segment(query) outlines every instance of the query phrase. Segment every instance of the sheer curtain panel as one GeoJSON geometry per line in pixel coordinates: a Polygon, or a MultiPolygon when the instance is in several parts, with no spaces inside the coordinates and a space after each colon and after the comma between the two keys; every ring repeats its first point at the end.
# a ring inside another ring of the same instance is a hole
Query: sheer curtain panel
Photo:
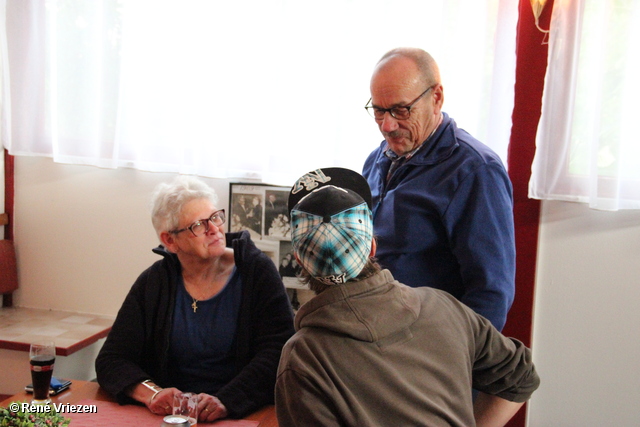
{"type": "Polygon", "coordinates": [[[382,139],[375,125],[363,108],[369,96],[369,78],[376,62],[387,50],[399,46],[418,46],[430,52],[441,65],[446,97],[445,109],[461,126],[492,147],[505,158],[510,131],[513,96],[517,2],[510,0],[351,0],[298,1],[244,0],[229,2],[205,0],[6,0],[7,19],[0,24],[8,45],[1,47],[8,60],[3,65],[3,73],[10,78],[10,93],[4,94],[3,120],[9,120],[11,132],[2,139],[12,154],[50,156],[57,162],[90,165],[107,168],[128,167],[144,170],[195,174],[208,177],[252,179],[287,185],[302,173],[318,167],[342,166],[360,170],[367,155],[382,139]]]}
{"type": "Polygon", "coordinates": [[[636,0],[555,0],[550,29],[548,65],[543,98],[542,113],[538,129],[535,155],[529,189],[530,198],[584,202],[596,210],[640,209],[640,134],[637,128],[637,101],[640,97],[640,3],[636,0]]]}

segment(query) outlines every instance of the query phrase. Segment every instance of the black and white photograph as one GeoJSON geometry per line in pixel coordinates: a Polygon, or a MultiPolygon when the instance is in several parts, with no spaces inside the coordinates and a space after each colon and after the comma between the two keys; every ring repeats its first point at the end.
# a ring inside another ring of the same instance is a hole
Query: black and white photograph
{"type": "Polygon", "coordinates": [[[230,213],[230,223],[231,231],[234,232],[245,230],[249,231],[253,239],[260,239],[262,236],[262,198],[260,195],[247,193],[232,194],[230,213]]]}
{"type": "Polygon", "coordinates": [[[290,219],[287,205],[290,188],[282,186],[275,186],[267,184],[230,183],[229,204],[229,228],[231,232],[247,230],[255,244],[260,249],[272,259],[278,270],[295,311],[314,294],[298,279],[297,275],[301,269],[294,257],[291,242],[291,232],[290,219]]]}
{"type": "Polygon", "coordinates": [[[230,231],[235,232],[245,230],[249,231],[253,240],[271,239],[276,240],[290,240],[290,230],[289,215],[287,211],[287,201],[290,187],[275,186],[264,184],[230,183],[230,204],[229,211],[230,231]]]}
{"type": "Polygon", "coordinates": [[[270,190],[265,190],[265,202],[264,217],[265,233],[268,238],[288,240],[290,239],[290,227],[289,214],[287,210],[287,205],[288,191],[270,190]]]}

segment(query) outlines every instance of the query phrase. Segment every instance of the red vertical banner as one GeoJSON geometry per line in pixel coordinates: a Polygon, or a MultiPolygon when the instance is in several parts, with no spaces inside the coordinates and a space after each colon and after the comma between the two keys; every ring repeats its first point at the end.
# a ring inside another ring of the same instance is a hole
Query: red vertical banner
{"type": "Polygon", "coordinates": [[[5,227],[4,239],[13,240],[13,220],[12,222],[14,206],[14,156],[10,155],[6,149],[4,149],[4,169],[5,191],[4,197],[5,207],[5,213],[8,213],[9,222],[5,227]]]}
{"type": "MultiPolygon", "coordinates": [[[[9,240],[13,240],[13,221],[14,199],[14,157],[8,154],[7,149],[4,150],[4,176],[5,192],[4,196],[5,208],[5,212],[8,218],[8,222],[4,227],[4,239],[9,240]]],[[[11,292],[6,294],[2,295],[2,307],[9,307],[13,305],[13,300],[11,292]]],[[[15,258],[13,258],[13,264],[15,268],[15,258]]]]}
{"type": "MultiPolygon", "coordinates": [[[[535,139],[541,111],[543,88],[547,65],[548,35],[538,28],[530,0],[521,0],[519,6],[519,15],[516,45],[516,71],[515,94],[511,136],[507,161],[509,173],[514,189],[514,214],[516,245],[516,296],[503,331],[505,335],[515,337],[530,347],[531,343],[538,234],[540,213],[540,200],[528,199],[528,186],[535,149],[535,139]]],[[[543,29],[548,29],[554,0],[548,0],[538,20],[538,25],[543,29]]],[[[523,407],[507,425],[511,427],[526,426],[526,411],[523,407]]]]}

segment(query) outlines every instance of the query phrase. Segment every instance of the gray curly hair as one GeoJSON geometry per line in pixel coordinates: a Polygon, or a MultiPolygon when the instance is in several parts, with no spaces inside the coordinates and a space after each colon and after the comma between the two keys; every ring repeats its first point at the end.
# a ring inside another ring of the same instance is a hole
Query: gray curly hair
{"type": "Polygon", "coordinates": [[[152,222],[158,236],[163,232],[167,232],[178,228],[182,209],[186,203],[196,199],[208,199],[212,204],[217,205],[218,201],[218,197],[214,190],[202,181],[192,176],[179,175],[170,183],[162,183],[157,186],[152,194],[151,201],[151,210],[152,222]]]}

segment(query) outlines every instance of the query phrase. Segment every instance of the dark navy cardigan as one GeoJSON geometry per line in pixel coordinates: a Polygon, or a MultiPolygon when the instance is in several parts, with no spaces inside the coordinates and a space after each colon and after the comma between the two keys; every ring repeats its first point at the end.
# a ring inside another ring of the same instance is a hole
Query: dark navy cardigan
{"type": "MultiPolygon", "coordinates": [[[[216,397],[224,404],[231,418],[240,418],[274,402],[273,394],[277,369],[283,344],[293,335],[293,312],[280,277],[272,260],[256,247],[247,231],[226,234],[227,247],[234,248],[235,265],[240,273],[243,284],[242,296],[236,337],[233,346],[239,374],[216,393],[216,397]]],[[[153,250],[164,257],[142,273],[135,282],[120,309],[112,329],[96,360],[97,379],[101,387],[114,396],[121,404],[134,402],[124,393],[128,387],[149,378],[162,387],[169,387],[167,368],[170,338],[177,286],[180,282],[181,266],[176,256],[159,247],[153,250]]]]}

